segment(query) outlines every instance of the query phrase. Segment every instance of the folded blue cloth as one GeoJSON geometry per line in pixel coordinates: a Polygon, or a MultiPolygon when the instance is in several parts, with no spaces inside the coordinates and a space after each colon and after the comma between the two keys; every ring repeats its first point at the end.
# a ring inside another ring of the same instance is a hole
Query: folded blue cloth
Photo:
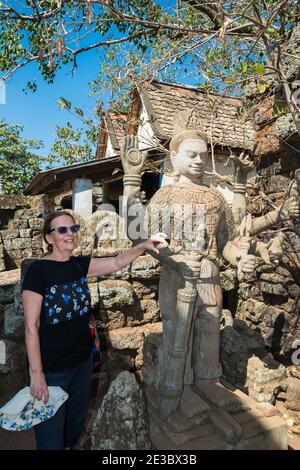
{"type": "Polygon", "coordinates": [[[35,400],[30,393],[30,388],[26,387],[21,390],[0,409],[0,426],[7,430],[16,431],[21,431],[26,430],[52,417],[67,399],[69,395],[61,387],[55,386],[48,386],[49,396],[48,404],[44,404],[43,400],[35,400]]]}

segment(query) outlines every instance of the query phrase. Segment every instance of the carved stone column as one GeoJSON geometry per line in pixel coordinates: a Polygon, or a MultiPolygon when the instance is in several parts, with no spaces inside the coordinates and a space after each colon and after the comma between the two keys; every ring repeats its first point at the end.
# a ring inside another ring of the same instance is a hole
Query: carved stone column
{"type": "Polygon", "coordinates": [[[185,283],[185,287],[177,291],[177,297],[176,312],[174,312],[174,326],[172,334],[172,339],[168,343],[168,348],[165,352],[165,363],[163,369],[159,387],[161,395],[159,407],[163,416],[167,416],[176,411],[179,405],[181,397],[183,391],[184,383],[192,383],[193,378],[193,374],[191,366],[191,361],[190,340],[192,333],[194,306],[197,295],[195,286],[196,280],[188,275],[184,277],[185,283]]]}

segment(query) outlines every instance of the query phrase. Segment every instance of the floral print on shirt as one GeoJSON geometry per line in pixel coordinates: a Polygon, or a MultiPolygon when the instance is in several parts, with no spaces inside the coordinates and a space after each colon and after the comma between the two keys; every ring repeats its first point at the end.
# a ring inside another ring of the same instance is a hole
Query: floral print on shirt
{"type": "Polygon", "coordinates": [[[49,324],[54,325],[64,321],[68,321],[78,317],[81,317],[90,313],[91,299],[89,290],[85,276],[79,279],[68,283],[57,285],[53,285],[46,288],[43,304],[46,315],[46,323],[49,324]]]}

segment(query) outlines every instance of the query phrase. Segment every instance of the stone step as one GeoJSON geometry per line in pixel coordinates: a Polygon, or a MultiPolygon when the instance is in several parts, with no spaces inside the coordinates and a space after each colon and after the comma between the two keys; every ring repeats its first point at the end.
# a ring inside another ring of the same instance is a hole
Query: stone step
{"type": "Polygon", "coordinates": [[[186,422],[186,430],[176,433],[167,421],[162,418],[152,406],[148,402],[148,407],[150,422],[150,438],[154,449],[161,450],[218,450],[222,449],[227,450],[288,450],[288,437],[287,426],[285,422],[278,414],[276,409],[269,404],[266,408],[238,390],[233,392],[250,408],[246,411],[242,411],[229,415],[215,407],[209,412],[211,419],[209,423],[205,423],[195,426],[192,422],[189,429],[186,422]],[[226,422],[230,428],[234,421],[234,435],[232,440],[230,432],[226,432],[226,422]]]}

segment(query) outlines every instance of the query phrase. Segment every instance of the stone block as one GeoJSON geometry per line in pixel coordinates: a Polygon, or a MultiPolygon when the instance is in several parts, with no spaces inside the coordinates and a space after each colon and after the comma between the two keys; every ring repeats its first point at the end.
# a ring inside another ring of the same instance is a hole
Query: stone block
{"type": "Polygon", "coordinates": [[[286,407],[291,410],[294,411],[300,411],[300,380],[296,379],[294,379],[290,381],[290,382],[287,389],[286,402],[286,407]]]}
{"type": "Polygon", "coordinates": [[[136,450],[141,449],[145,450],[151,448],[149,437],[149,423],[144,396],[134,374],[123,370],[112,383],[107,393],[104,398],[93,425],[91,438],[93,450],[105,449],[116,450],[136,450]]]}
{"type": "Polygon", "coordinates": [[[6,287],[13,286],[17,283],[19,282],[20,276],[20,270],[18,269],[13,269],[15,270],[10,270],[0,274],[0,288],[2,287],[6,287]]]}
{"type": "Polygon", "coordinates": [[[266,330],[264,337],[267,345],[270,346],[272,345],[272,340],[274,343],[275,336],[277,336],[288,333],[289,326],[288,319],[292,320],[292,316],[289,317],[285,311],[273,306],[267,306],[265,313],[264,320],[263,318],[264,324],[264,330],[266,330]]]}
{"type": "Polygon", "coordinates": [[[104,308],[110,308],[122,305],[133,305],[134,301],[134,291],[131,285],[127,281],[115,280],[104,280],[99,283],[99,292],[100,298],[104,308]]]}
{"type": "Polygon", "coordinates": [[[32,230],[30,229],[20,229],[20,237],[23,238],[30,238],[32,234],[32,230]]]}
{"type": "Polygon", "coordinates": [[[2,272],[6,270],[5,264],[4,260],[0,258],[0,272],[2,272]]]}
{"type": "Polygon", "coordinates": [[[17,342],[10,340],[6,339],[2,341],[4,341],[5,345],[5,363],[0,365],[0,374],[8,374],[20,371],[25,371],[27,367],[26,356],[26,351],[24,342],[17,342]]]}
{"type": "Polygon", "coordinates": [[[287,285],[288,292],[291,298],[298,300],[300,296],[300,286],[294,282],[288,282],[287,285]]]}
{"type": "Polygon", "coordinates": [[[22,257],[21,257],[22,259],[27,258],[33,257],[33,250],[31,248],[27,248],[23,250],[22,251],[22,257]]]}
{"type": "Polygon", "coordinates": [[[14,300],[14,287],[13,285],[10,285],[6,286],[0,286],[0,304],[5,304],[12,303],[14,300]]]}
{"type": "Polygon", "coordinates": [[[228,291],[232,290],[236,288],[237,278],[237,273],[236,269],[227,269],[227,270],[220,273],[221,283],[222,289],[226,291],[228,291]]]}
{"type": "Polygon", "coordinates": [[[261,357],[265,355],[265,344],[264,339],[260,333],[254,329],[250,329],[244,321],[238,319],[234,319],[233,324],[234,329],[240,334],[244,343],[247,348],[249,356],[253,354],[261,357]]]}
{"type": "Polygon", "coordinates": [[[289,113],[278,117],[276,120],[275,125],[275,135],[283,139],[296,132],[297,132],[297,129],[293,118],[291,114],[289,113]]]}
{"type": "Polygon", "coordinates": [[[99,293],[98,284],[96,283],[88,283],[89,291],[90,289],[91,299],[91,306],[93,309],[98,307],[99,303],[99,293]]]}
{"type": "Polygon", "coordinates": [[[132,305],[116,306],[111,309],[101,309],[101,319],[102,323],[100,326],[109,330],[119,328],[132,326],[132,327],[156,322],[160,320],[159,309],[157,302],[153,299],[142,299],[142,300],[132,305]]]}
{"type": "Polygon", "coordinates": [[[266,309],[267,309],[267,305],[265,303],[258,301],[254,299],[248,299],[245,301],[240,303],[237,315],[237,318],[245,319],[249,320],[254,323],[257,324],[263,321],[266,309]]]}
{"type": "Polygon", "coordinates": [[[32,257],[36,258],[40,258],[44,255],[44,251],[41,249],[33,249],[32,252],[32,257]]]}
{"type": "Polygon", "coordinates": [[[42,248],[43,246],[43,240],[41,235],[33,237],[31,241],[32,241],[32,248],[42,248]]]}
{"type": "Polygon", "coordinates": [[[119,329],[127,326],[126,321],[124,309],[122,311],[118,309],[110,310],[103,309],[101,310],[100,319],[100,327],[109,331],[112,330],[119,329]]]}
{"type": "Polygon", "coordinates": [[[271,294],[288,298],[289,297],[289,293],[286,287],[285,286],[286,282],[286,278],[282,276],[275,273],[263,273],[261,276],[260,281],[260,285],[261,291],[267,294],[271,294]]]}
{"type": "Polygon", "coordinates": [[[10,229],[2,230],[1,232],[3,240],[7,239],[11,239],[19,237],[19,231],[16,227],[15,229],[10,229]]]}
{"type": "Polygon", "coordinates": [[[160,313],[159,315],[160,310],[156,300],[152,299],[143,299],[140,301],[140,305],[142,312],[143,310],[143,316],[142,323],[154,323],[160,320],[160,313]]]}
{"type": "Polygon", "coordinates": [[[10,257],[14,260],[15,264],[19,266],[23,257],[22,250],[15,250],[11,249],[13,250],[8,250],[8,253],[10,257]]]}
{"type": "Polygon", "coordinates": [[[4,241],[4,248],[8,251],[12,250],[13,248],[12,239],[8,238],[5,238],[4,241]]]}
{"type": "Polygon", "coordinates": [[[15,212],[15,218],[18,219],[27,219],[33,216],[31,209],[20,209],[15,212]]]}
{"type": "Polygon", "coordinates": [[[4,335],[7,337],[23,337],[24,335],[24,317],[21,315],[17,315],[16,313],[15,306],[14,304],[10,304],[5,307],[4,314],[4,335]]]}
{"type": "Polygon", "coordinates": [[[116,272],[110,274],[106,276],[103,276],[103,278],[111,279],[115,279],[128,280],[130,277],[130,266],[127,266],[123,268],[123,269],[116,272]]]}
{"type": "Polygon", "coordinates": [[[268,384],[272,381],[279,381],[285,378],[285,367],[274,359],[270,354],[266,354],[262,359],[254,356],[249,358],[248,362],[247,375],[249,379],[258,384],[268,384]]]}
{"type": "Polygon", "coordinates": [[[43,226],[43,219],[41,218],[31,218],[33,219],[29,219],[29,227],[33,230],[42,230],[43,226]]]}
{"type": "Polygon", "coordinates": [[[156,259],[149,255],[144,256],[140,256],[132,263],[131,268],[131,275],[133,279],[152,279],[158,277],[159,271],[159,263],[156,259]]]}
{"type": "Polygon", "coordinates": [[[17,238],[12,240],[12,249],[14,250],[18,250],[31,248],[32,244],[32,243],[30,238],[17,238]]]}
{"type": "Polygon", "coordinates": [[[142,346],[144,338],[143,330],[139,327],[131,328],[127,327],[121,329],[110,331],[108,337],[113,348],[121,350],[126,349],[133,349],[138,350],[142,346]]]}
{"type": "Polygon", "coordinates": [[[138,299],[151,299],[155,298],[157,294],[158,286],[157,284],[153,285],[144,285],[146,284],[135,280],[132,284],[132,288],[134,289],[135,295],[136,295],[138,299]]]}
{"type": "Polygon", "coordinates": [[[6,348],[5,341],[1,340],[0,341],[0,365],[5,365],[6,361],[6,348]]]}
{"type": "Polygon", "coordinates": [[[17,229],[27,229],[28,227],[28,223],[27,219],[13,219],[15,220],[11,220],[8,225],[8,229],[14,230],[17,229]]]}

